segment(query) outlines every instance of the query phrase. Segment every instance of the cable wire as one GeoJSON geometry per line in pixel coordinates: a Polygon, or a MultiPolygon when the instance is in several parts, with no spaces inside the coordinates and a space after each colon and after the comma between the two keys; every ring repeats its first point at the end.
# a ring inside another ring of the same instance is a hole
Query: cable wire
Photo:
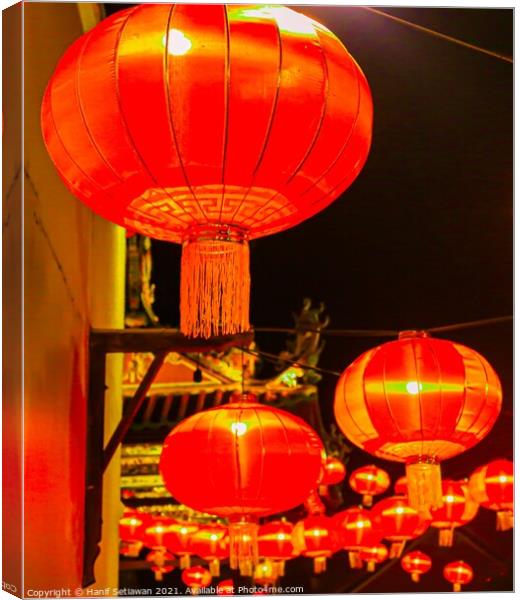
{"type": "Polygon", "coordinates": [[[360,8],[378,15],[389,19],[411,28],[428,34],[461,46],[509,63],[513,64],[513,58],[509,56],[498,53],[464,41],[417,24],[374,8],[366,6],[361,6],[360,8]]]}

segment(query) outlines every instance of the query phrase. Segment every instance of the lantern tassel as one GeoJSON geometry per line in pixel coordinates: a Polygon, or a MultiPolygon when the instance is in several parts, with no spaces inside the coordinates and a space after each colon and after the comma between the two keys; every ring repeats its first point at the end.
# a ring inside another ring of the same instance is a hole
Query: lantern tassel
{"type": "Polygon", "coordinates": [[[363,564],[358,551],[350,551],[348,552],[349,564],[351,569],[358,569],[362,568],[363,564]]]}
{"type": "Polygon", "coordinates": [[[399,542],[395,542],[391,543],[389,553],[389,558],[392,558],[391,559],[400,557],[403,551],[405,545],[405,541],[401,541],[399,542]]]}
{"type": "Polygon", "coordinates": [[[499,531],[506,531],[512,529],[514,525],[514,521],[513,512],[510,510],[501,510],[497,512],[497,524],[496,529],[499,531]]]}
{"type": "Polygon", "coordinates": [[[454,528],[446,528],[444,529],[440,529],[439,532],[438,545],[441,547],[450,547],[453,545],[454,533],[454,528]]]}
{"type": "Polygon", "coordinates": [[[440,508],[443,504],[441,476],[440,464],[434,459],[430,457],[415,457],[406,464],[406,475],[408,492],[407,496],[408,504],[420,513],[431,518],[430,509],[440,508]]]}
{"type": "Polygon", "coordinates": [[[278,561],[274,561],[273,565],[275,574],[278,577],[276,578],[285,576],[285,560],[276,560],[278,561]]]}
{"type": "Polygon", "coordinates": [[[315,574],[319,574],[325,572],[327,567],[327,557],[323,556],[318,556],[320,557],[314,557],[313,563],[314,567],[314,572],[315,574]]]}
{"type": "Polygon", "coordinates": [[[413,582],[418,583],[420,582],[420,574],[416,572],[415,572],[411,574],[411,578],[413,582]]]}
{"type": "Polygon", "coordinates": [[[180,554],[179,565],[180,569],[184,570],[185,569],[190,568],[191,564],[191,558],[189,554],[182,554],[181,556],[180,554]]]}
{"type": "Polygon", "coordinates": [[[229,523],[229,540],[230,562],[230,568],[235,570],[239,569],[240,574],[244,576],[253,576],[254,568],[258,563],[258,543],[257,539],[258,527],[257,523],[241,520],[229,523]]]}
{"type": "Polygon", "coordinates": [[[250,284],[249,261],[249,246],[243,235],[234,230],[218,228],[210,229],[199,230],[184,242],[181,262],[180,331],[186,336],[208,338],[212,336],[235,334],[249,329],[249,304],[250,284]]]}
{"type": "Polygon", "coordinates": [[[369,494],[364,494],[362,497],[362,503],[365,507],[369,508],[372,506],[373,500],[373,496],[369,494]]]}
{"type": "Polygon", "coordinates": [[[453,583],[453,592],[460,592],[461,590],[461,584],[459,583],[453,583]]]}
{"type": "Polygon", "coordinates": [[[210,574],[214,577],[219,577],[220,575],[220,560],[218,559],[212,559],[209,563],[209,568],[210,574]]]}
{"type": "Polygon", "coordinates": [[[375,565],[376,565],[375,561],[368,561],[367,564],[367,569],[365,569],[369,572],[374,572],[375,570],[375,565]]]}

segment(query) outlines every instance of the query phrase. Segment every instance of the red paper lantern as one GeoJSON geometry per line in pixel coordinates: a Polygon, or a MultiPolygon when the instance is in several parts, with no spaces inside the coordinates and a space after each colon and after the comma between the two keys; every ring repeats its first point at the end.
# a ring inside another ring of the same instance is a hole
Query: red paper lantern
{"type": "Polygon", "coordinates": [[[263,559],[260,563],[256,565],[254,572],[253,579],[254,583],[263,586],[267,586],[275,584],[279,576],[278,570],[273,561],[269,559],[263,559]]]}
{"type": "Polygon", "coordinates": [[[320,438],[312,428],[301,419],[285,411],[258,403],[253,394],[238,394],[231,403],[200,412],[186,419],[174,428],[165,441],[160,461],[160,468],[166,487],[179,502],[199,511],[229,518],[230,548],[230,568],[240,568],[242,573],[252,575],[253,566],[257,561],[257,518],[285,511],[302,503],[316,485],[321,473],[321,455],[323,448],[320,438]]]}
{"type": "Polygon", "coordinates": [[[249,329],[249,240],[288,229],[325,208],[351,184],[363,167],[369,151],[372,127],[372,99],[364,74],[336,36],[314,20],[286,7],[257,5],[142,4],[110,16],[77,40],[62,57],[45,92],[42,109],[42,130],[47,149],[61,177],[73,194],[102,217],[147,236],[183,244],[181,283],[181,331],[187,335],[204,336],[233,333],[249,329]]]}
{"type": "Polygon", "coordinates": [[[260,526],[258,533],[258,552],[261,557],[271,560],[276,571],[277,577],[285,576],[285,561],[294,558],[300,554],[295,546],[293,538],[293,531],[294,527],[290,522],[283,520],[272,521],[260,526]]]}
{"type": "Polygon", "coordinates": [[[513,528],[514,483],[514,466],[512,462],[507,460],[496,460],[478,468],[471,476],[469,480],[469,490],[471,495],[475,501],[485,508],[497,511],[497,530],[503,531],[513,528]]]}
{"type": "Polygon", "coordinates": [[[134,558],[138,556],[144,545],[143,540],[144,533],[148,519],[148,515],[131,509],[125,508],[123,515],[119,522],[120,554],[127,557],[134,558]]]}
{"type": "Polygon", "coordinates": [[[381,539],[383,533],[381,529],[376,527],[372,519],[369,511],[358,507],[351,507],[334,515],[334,519],[340,533],[342,547],[348,551],[349,561],[350,567],[354,569],[362,567],[362,561],[360,555],[361,548],[376,545],[381,539]]]}
{"type": "Polygon", "coordinates": [[[446,565],[443,570],[443,577],[449,582],[453,584],[453,592],[461,592],[461,586],[470,583],[473,578],[473,570],[471,566],[463,561],[455,561],[446,565]]]}
{"type": "Polygon", "coordinates": [[[477,514],[479,505],[471,498],[467,486],[462,483],[450,480],[442,480],[443,505],[441,508],[432,511],[432,526],[439,529],[439,545],[450,547],[453,543],[454,528],[461,526],[471,521],[477,514]]]}
{"type": "Polygon", "coordinates": [[[393,496],[377,502],[371,511],[371,518],[375,528],[382,530],[384,538],[392,543],[390,550],[390,558],[396,558],[401,556],[406,541],[420,536],[427,530],[431,522],[431,518],[428,518],[424,513],[420,513],[409,505],[405,497],[393,496]]]}
{"type": "Polygon", "coordinates": [[[191,562],[190,557],[192,553],[190,546],[192,536],[196,533],[199,528],[197,523],[173,520],[167,529],[163,537],[163,542],[168,550],[180,558],[179,565],[181,569],[185,569],[191,566],[191,562]]]}
{"type": "Polygon", "coordinates": [[[346,477],[346,469],[344,465],[337,457],[331,456],[327,456],[323,465],[323,474],[319,484],[325,486],[338,484],[346,477]]]}
{"type": "Polygon", "coordinates": [[[216,591],[217,595],[234,595],[235,591],[234,583],[232,579],[227,579],[219,582],[216,587],[216,591]]]}
{"type": "Polygon", "coordinates": [[[401,333],[398,340],[386,343],[364,353],[349,366],[341,376],[336,389],[334,410],[337,421],[342,431],[351,442],[373,455],[393,461],[406,462],[409,504],[421,510],[440,507],[442,503],[441,477],[439,461],[455,456],[476,444],[488,434],[500,412],[502,397],[500,382],[495,372],[486,360],[474,350],[453,342],[429,337],[425,332],[408,331],[401,333]]]}
{"type": "Polygon", "coordinates": [[[203,567],[199,566],[194,566],[183,570],[181,578],[184,584],[188,586],[192,591],[197,592],[202,588],[208,587],[212,580],[212,577],[209,571],[203,567]]]}
{"type": "Polygon", "coordinates": [[[394,491],[395,495],[398,495],[407,496],[408,488],[408,486],[406,476],[401,476],[403,477],[398,478],[395,483],[394,486],[394,491]]]}
{"type": "Polygon", "coordinates": [[[326,571],[327,559],[334,553],[340,549],[341,545],[340,535],[335,520],[324,515],[307,516],[307,518],[297,523],[295,527],[294,534],[297,541],[297,547],[302,549],[301,554],[306,557],[312,558],[314,565],[314,573],[318,574],[326,571]]]}
{"type": "Polygon", "coordinates": [[[384,562],[388,557],[388,551],[387,547],[383,544],[377,544],[361,548],[359,553],[361,560],[367,563],[367,571],[374,572],[376,564],[384,562]]]}
{"type": "Polygon", "coordinates": [[[173,518],[155,515],[151,515],[145,522],[142,540],[145,546],[152,549],[165,547],[165,536],[169,528],[174,522],[173,518]]]}
{"type": "Polygon", "coordinates": [[[229,539],[227,527],[217,524],[204,525],[197,531],[190,536],[190,541],[189,546],[192,552],[200,557],[204,560],[209,562],[209,568],[211,575],[215,577],[220,575],[220,561],[229,557],[229,539]]]}
{"type": "Polygon", "coordinates": [[[424,553],[419,551],[413,551],[404,555],[401,560],[401,565],[404,571],[410,574],[412,581],[418,583],[420,580],[420,576],[424,574],[430,570],[432,565],[432,561],[430,557],[424,553]]]}
{"type": "Polygon", "coordinates": [[[175,558],[168,552],[166,552],[164,548],[160,549],[154,550],[147,555],[146,560],[152,563],[151,569],[154,573],[156,581],[163,581],[163,575],[170,572],[174,570],[174,566],[170,564],[166,564],[166,562],[172,562],[175,558]]]}
{"type": "Polygon", "coordinates": [[[353,471],[349,479],[349,484],[353,490],[363,496],[362,501],[363,505],[367,507],[372,506],[373,496],[384,493],[388,488],[390,484],[390,478],[387,472],[374,465],[365,465],[353,471]]]}

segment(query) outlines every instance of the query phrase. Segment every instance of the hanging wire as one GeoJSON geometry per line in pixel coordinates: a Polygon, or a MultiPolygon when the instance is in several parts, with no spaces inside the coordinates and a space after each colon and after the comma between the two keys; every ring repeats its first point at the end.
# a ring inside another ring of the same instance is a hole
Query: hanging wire
{"type": "Polygon", "coordinates": [[[361,6],[360,8],[399,23],[403,25],[461,46],[509,63],[513,64],[513,58],[509,56],[498,53],[464,41],[459,39],[436,31],[382,11],[368,6],[361,6]]]}
{"type": "Polygon", "coordinates": [[[465,322],[448,325],[432,328],[428,328],[427,331],[431,333],[438,333],[458,330],[495,324],[514,320],[512,315],[505,316],[492,318],[474,321],[465,322]]]}
{"type": "Polygon", "coordinates": [[[291,366],[296,366],[305,370],[309,370],[337,377],[342,376],[339,372],[315,366],[312,366],[289,359],[284,359],[277,355],[257,350],[243,349],[243,351],[247,353],[264,359],[274,364],[278,364],[281,362],[291,366]]]}

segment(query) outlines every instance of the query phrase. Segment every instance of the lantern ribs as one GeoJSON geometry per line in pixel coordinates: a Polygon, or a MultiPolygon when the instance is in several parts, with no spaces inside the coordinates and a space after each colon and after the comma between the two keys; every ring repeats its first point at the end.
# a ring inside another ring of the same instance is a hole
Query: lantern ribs
{"type": "Polygon", "coordinates": [[[252,331],[230,336],[222,336],[206,339],[195,339],[187,338],[175,329],[149,329],[91,330],[89,342],[89,382],[87,402],[85,492],[84,517],[84,544],[82,582],[83,588],[95,583],[94,564],[99,554],[102,528],[102,490],[103,474],[126,435],[147,396],[148,392],[166,357],[170,352],[185,353],[203,353],[213,351],[223,351],[234,346],[248,346],[253,338],[252,331]],[[125,413],[106,446],[104,448],[104,432],[106,356],[111,353],[130,353],[132,352],[148,352],[153,354],[154,358],[130,402],[125,413]]]}

